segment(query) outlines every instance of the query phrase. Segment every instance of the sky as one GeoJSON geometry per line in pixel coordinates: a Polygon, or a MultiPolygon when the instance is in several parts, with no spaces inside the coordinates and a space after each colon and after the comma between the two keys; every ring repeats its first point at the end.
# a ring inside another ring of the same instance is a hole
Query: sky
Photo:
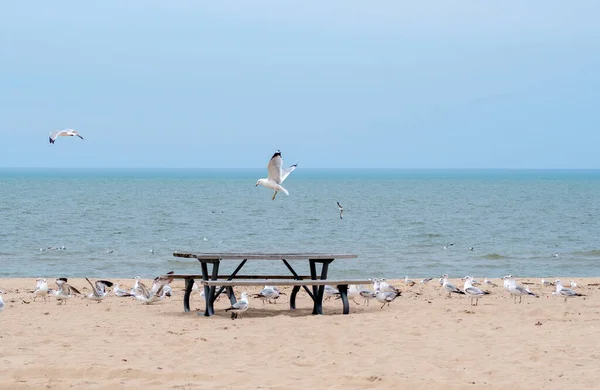
{"type": "Polygon", "coordinates": [[[483,1],[479,0],[381,1],[202,1],[113,0],[95,1],[4,1],[0,7],[0,167],[73,167],[264,168],[275,150],[281,150],[285,164],[297,163],[299,168],[585,168],[598,169],[600,137],[600,22],[600,1],[483,1]],[[51,146],[48,141],[50,131],[67,128],[77,129],[86,140],[65,136],[51,146]]]}

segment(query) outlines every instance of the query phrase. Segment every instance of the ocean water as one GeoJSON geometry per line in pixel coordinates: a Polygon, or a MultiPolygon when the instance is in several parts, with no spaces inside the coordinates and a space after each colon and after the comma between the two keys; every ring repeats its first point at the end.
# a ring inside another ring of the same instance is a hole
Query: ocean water
{"type": "MultiPolygon", "coordinates": [[[[0,169],[0,277],[153,277],[168,271],[200,273],[198,261],[172,257],[173,251],[224,252],[336,252],[357,254],[359,259],[334,261],[330,268],[331,277],[437,277],[445,272],[456,278],[468,275],[499,277],[508,273],[520,276],[599,276],[600,269],[600,170],[315,170],[298,168],[284,183],[291,196],[280,193],[272,202],[272,191],[255,185],[257,179],[266,175],[265,170],[149,169],[0,169]],[[336,200],[347,209],[340,221],[336,200]],[[52,246],[67,248],[63,250],[44,249],[52,246]]],[[[280,262],[261,261],[248,264],[243,272],[288,273],[280,262]]],[[[299,272],[308,272],[308,262],[294,262],[299,272]]],[[[225,262],[223,270],[233,269],[233,264],[225,262]]]]}

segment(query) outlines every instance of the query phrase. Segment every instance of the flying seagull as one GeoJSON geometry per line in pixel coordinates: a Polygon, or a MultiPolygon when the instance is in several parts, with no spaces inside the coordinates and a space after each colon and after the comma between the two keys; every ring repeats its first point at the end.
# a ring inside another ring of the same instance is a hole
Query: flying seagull
{"type": "Polygon", "coordinates": [[[344,210],[343,206],[338,202],[340,201],[336,202],[340,213],[340,219],[343,219],[343,214],[344,210]]]}
{"type": "Polygon", "coordinates": [[[99,303],[108,296],[108,292],[107,287],[112,287],[113,283],[109,281],[101,280],[96,281],[94,285],[88,278],[85,278],[92,288],[92,292],[86,296],[89,299],[97,301],[99,303]]]}
{"type": "Polygon", "coordinates": [[[258,180],[255,186],[261,185],[267,188],[273,189],[275,191],[272,198],[273,201],[280,190],[289,196],[289,192],[281,185],[288,176],[297,166],[296,164],[286,168],[282,168],[283,162],[280,151],[278,149],[272,157],[267,167],[268,169],[268,178],[258,179],[258,180]]]}
{"type": "Polygon", "coordinates": [[[51,132],[49,136],[49,140],[50,144],[54,144],[55,141],[57,137],[62,136],[76,136],[82,139],[83,140],[84,138],[76,131],[72,129],[66,129],[64,130],[51,132]]]}

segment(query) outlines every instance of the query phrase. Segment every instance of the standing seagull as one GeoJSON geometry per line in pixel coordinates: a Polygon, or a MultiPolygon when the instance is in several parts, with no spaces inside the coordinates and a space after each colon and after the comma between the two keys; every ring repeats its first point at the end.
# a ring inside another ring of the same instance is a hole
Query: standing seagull
{"type": "Polygon", "coordinates": [[[49,288],[46,279],[40,278],[37,279],[37,284],[33,299],[35,302],[35,300],[38,296],[42,296],[45,302],[46,302],[46,297],[49,293],[49,288]]]}
{"type": "Polygon", "coordinates": [[[235,317],[237,319],[239,314],[248,310],[249,306],[248,297],[248,293],[246,292],[242,292],[240,300],[230,306],[230,307],[224,310],[227,311],[232,311],[231,315],[232,321],[235,317]]]}
{"type": "Polygon", "coordinates": [[[551,294],[556,295],[558,295],[564,297],[566,303],[568,298],[576,297],[580,296],[584,296],[585,295],[575,292],[573,289],[564,287],[559,279],[555,281],[556,291],[551,294]]]}
{"type": "Polygon", "coordinates": [[[340,213],[340,219],[343,219],[343,215],[344,209],[342,205],[338,202],[336,202],[340,213]]]}
{"type": "Polygon", "coordinates": [[[82,139],[83,140],[84,138],[76,131],[72,129],[66,129],[64,130],[51,132],[49,136],[49,140],[50,144],[54,144],[55,141],[57,137],[62,136],[76,136],[82,139]]]}
{"type": "Polygon", "coordinates": [[[273,189],[275,191],[273,195],[272,200],[274,200],[276,196],[278,191],[283,191],[287,196],[289,193],[284,187],[280,186],[287,177],[297,166],[297,163],[287,168],[282,169],[283,161],[281,154],[279,150],[277,150],[272,157],[267,167],[268,169],[268,178],[258,179],[256,186],[261,185],[267,188],[273,189]]]}
{"type": "Polygon", "coordinates": [[[477,306],[479,297],[489,294],[489,292],[480,289],[472,285],[473,278],[469,275],[462,279],[465,280],[464,285],[464,291],[466,295],[470,297],[470,304],[473,306],[477,306]],[[473,304],[473,300],[476,302],[473,304]]]}
{"type": "Polygon", "coordinates": [[[448,281],[448,276],[449,275],[445,274],[442,277],[442,286],[444,291],[448,293],[448,298],[451,298],[451,294],[453,293],[462,294],[464,295],[465,293],[449,282],[448,281]]]}

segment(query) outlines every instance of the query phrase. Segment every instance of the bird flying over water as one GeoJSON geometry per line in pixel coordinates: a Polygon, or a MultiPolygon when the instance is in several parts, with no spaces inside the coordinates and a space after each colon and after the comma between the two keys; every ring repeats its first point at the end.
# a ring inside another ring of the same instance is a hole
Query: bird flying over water
{"type": "Polygon", "coordinates": [[[340,213],[340,219],[343,219],[343,215],[344,209],[342,205],[338,202],[337,201],[337,205],[340,213]]]}
{"type": "Polygon", "coordinates": [[[84,138],[76,131],[72,129],[64,129],[66,130],[55,131],[50,133],[49,136],[49,140],[50,144],[54,144],[57,137],[62,136],[76,136],[82,139],[83,140],[84,138]]]}
{"type": "Polygon", "coordinates": [[[261,185],[267,188],[273,189],[275,191],[272,198],[273,201],[280,190],[289,196],[289,192],[281,185],[288,176],[297,166],[297,164],[282,169],[283,161],[280,151],[278,149],[272,157],[267,167],[268,169],[268,178],[263,178],[258,180],[255,186],[261,185]]]}

